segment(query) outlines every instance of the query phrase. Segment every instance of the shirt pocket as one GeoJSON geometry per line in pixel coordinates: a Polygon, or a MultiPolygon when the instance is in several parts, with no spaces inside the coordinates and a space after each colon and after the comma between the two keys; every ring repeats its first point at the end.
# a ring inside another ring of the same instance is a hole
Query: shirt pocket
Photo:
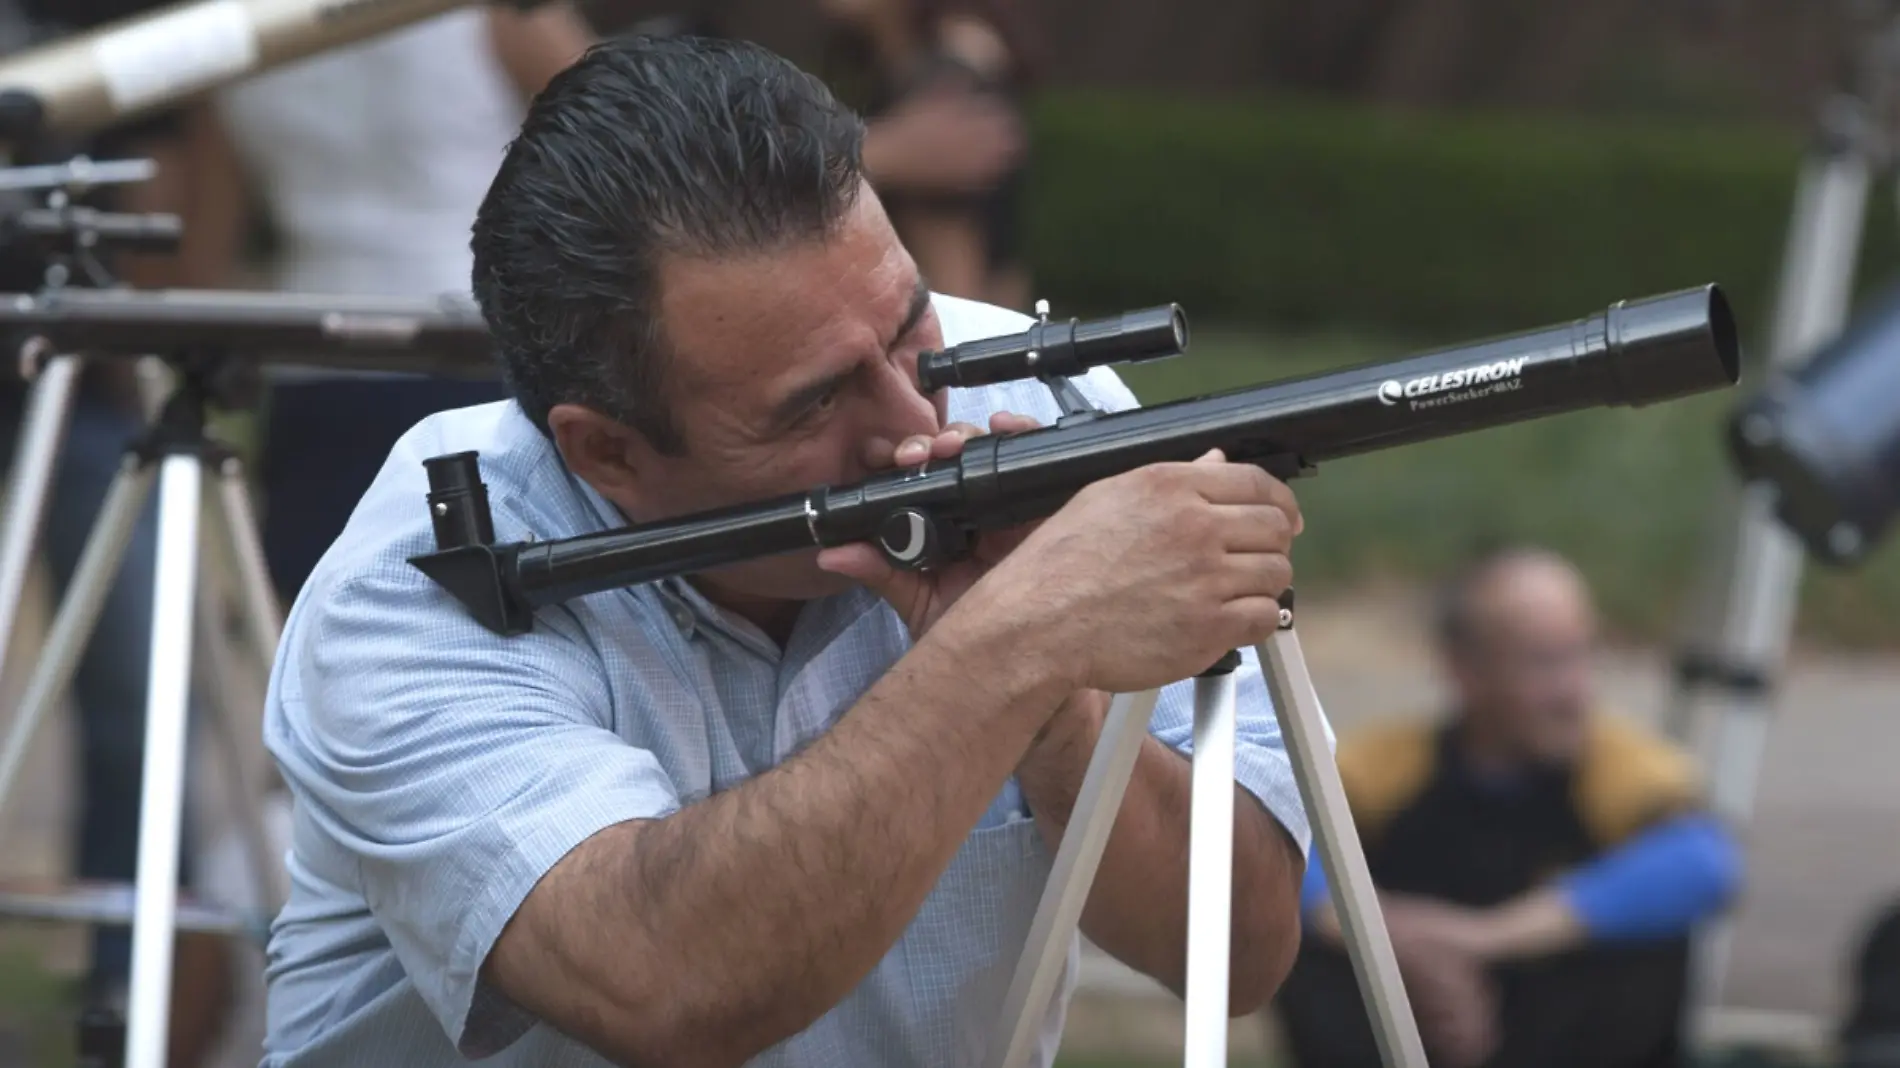
{"type": "MultiPolygon", "coordinates": [[[[1020,792],[1006,791],[965,842],[905,934],[904,955],[918,1030],[913,1032],[922,1061],[936,1068],[978,1068],[1001,1023],[1000,1012],[1053,864],[1053,856],[1034,820],[1020,810],[1020,792]]],[[[1071,975],[1060,984],[1044,1034],[1051,1049],[1059,1034],[1061,1007],[1071,975]]]]}
{"type": "Polygon", "coordinates": [[[1013,777],[1008,780],[978,821],[974,829],[980,831],[994,829],[1016,821],[1028,821],[1032,819],[1025,796],[1017,780],[1013,777]]]}

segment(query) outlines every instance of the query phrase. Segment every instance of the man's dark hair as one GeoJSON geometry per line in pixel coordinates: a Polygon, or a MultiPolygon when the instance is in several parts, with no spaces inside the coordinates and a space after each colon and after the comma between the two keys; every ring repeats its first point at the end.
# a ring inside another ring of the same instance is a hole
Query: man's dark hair
{"type": "Polygon", "coordinates": [[[472,229],[473,290],[494,339],[509,387],[526,415],[546,434],[548,410],[563,402],[585,405],[637,429],[662,451],[677,452],[684,446],[663,398],[666,336],[656,308],[658,268],[662,254],[719,255],[765,250],[827,233],[855,201],[861,173],[862,122],[818,80],[756,44],[708,38],[631,36],[596,45],[537,95],[478,212],[472,229]]]}

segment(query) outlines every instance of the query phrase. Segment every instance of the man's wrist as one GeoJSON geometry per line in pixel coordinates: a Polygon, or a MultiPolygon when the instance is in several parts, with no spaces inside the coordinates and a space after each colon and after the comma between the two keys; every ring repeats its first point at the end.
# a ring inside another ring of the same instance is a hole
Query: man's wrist
{"type": "Polygon", "coordinates": [[[1543,888],[1488,909],[1480,915],[1475,950],[1487,960],[1507,960],[1538,956],[1564,949],[1584,939],[1587,933],[1581,920],[1561,890],[1543,888]]]}
{"type": "Polygon", "coordinates": [[[1048,633],[1031,614],[1018,611],[993,599],[987,576],[939,618],[919,642],[919,646],[930,645],[968,676],[999,687],[1011,702],[1044,709],[1051,718],[1064,700],[1081,688],[1064,658],[1051,654],[1048,633]]]}

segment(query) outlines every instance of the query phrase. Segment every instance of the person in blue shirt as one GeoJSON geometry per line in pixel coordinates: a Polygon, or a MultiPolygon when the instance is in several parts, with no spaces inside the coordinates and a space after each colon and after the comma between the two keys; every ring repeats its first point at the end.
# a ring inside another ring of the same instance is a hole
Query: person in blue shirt
{"type": "MultiPolygon", "coordinates": [[[[1597,623],[1583,578],[1561,556],[1535,547],[1509,546],[1484,554],[1447,584],[1439,620],[1441,644],[1454,692],[1451,715],[1384,722],[1341,733],[1335,755],[1414,1011],[1434,1065],[1497,1068],[1657,1068],[1678,1063],[1690,934],[1732,901],[1740,878],[1739,850],[1729,830],[1703,807],[1690,762],[1669,743],[1600,706],[1590,665],[1597,623]]],[[[1330,901],[1326,874],[1317,859],[1307,872],[1302,895],[1309,936],[1276,1004],[1299,1068],[1375,1068],[1380,1063],[1330,901]]]]}
{"type": "MultiPolygon", "coordinates": [[[[1164,688],[1079,925],[1097,945],[1177,991],[1184,986],[1193,677],[1239,647],[1231,1012],[1253,1012],[1270,997],[1295,953],[1308,825],[1252,647],[1274,631],[1302,518],[1286,485],[1213,452],[1100,480],[1042,522],[981,539],[972,557],[932,573],[894,572],[867,544],[808,551],[582,597],[540,610],[529,634],[490,633],[408,561],[433,547],[424,459],[477,451],[499,541],[549,540],[717,508],[953,456],[973,434],[1022,432],[1059,414],[1037,382],[925,394],[915,384],[922,351],[1025,329],[1026,315],[930,292],[860,171],[863,125],[815,80],[754,44],[632,36],[596,46],[538,94],[473,223],[474,285],[513,399],[431,415],[404,436],[291,607],[269,688],[264,734],[294,799],[288,870],[293,888],[269,939],[267,1066],[599,1065],[952,1066],[976,1064],[1001,1024],[1002,1001],[1114,693],[1164,688]]],[[[1036,1066],[1052,1063],[1080,951],[1072,939],[1066,977],[1039,1024],[1036,1066]]],[[[1106,409],[1136,403],[1116,375],[1099,368],[1077,386],[1106,409]]]]}

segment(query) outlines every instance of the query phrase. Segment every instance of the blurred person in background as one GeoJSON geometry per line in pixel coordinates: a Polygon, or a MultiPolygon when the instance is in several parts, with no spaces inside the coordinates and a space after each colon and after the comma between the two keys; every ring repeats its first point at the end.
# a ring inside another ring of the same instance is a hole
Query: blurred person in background
{"type": "Polygon", "coordinates": [[[1015,0],[818,0],[832,28],[818,73],[842,100],[866,118],[865,166],[900,236],[936,290],[1027,311],[1031,284],[1020,248],[1022,198],[1025,179],[1024,95],[1032,83],[1036,49],[1026,11],[1015,0]]]}
{"type": "MultiPolygon", "coordinates": [[[[217,104],[259,210],[268,220],[276,243],[261,280],[268,289],[321,294],[467,297],[470,285],[469,233],[477,207],[535,92],[593,42],[593,32],[574,6],[550,2],[526,12],[499,5],[467,7],[266,73],[221,91],[217,104]]],[[[341,530],[398,436],[429,413],[503,398],[500,382],[451,380],[401,373],[344,373],[285,368],[272,374],[260,463],[265,505],[263,540],[274,583],[285,605],[294,599],[316,561],[341,530]]]]}
{"type": "MultiPolygon", "coordinates": [[[[131,884],[135,878],[139,836],[148,666],[156,545],[157,492],[152,493],[132,532],[68,691],[76,713],[77,773],[71,871],[82,882],[131,884]]],[[[219,214],[202,208],[231,193],[226,152],[215,118],[202,104],[184,104],[150,113],[86,136],[51,138],[18,154],[14,164],[63,162],[81,153],[96,159],[150,159],[157,175],[139,183],[104,187],[82,201],[101,210],[176,213],[188,221],[177,251],[165,254],[106,254],[105,266],[124,283],[142,287],[207,285],[221,275],[236,233],[219,214]]],[[[127,446],[142,433],[144,422],[134,366],[125,360],[88,363],[72,396],[37,543],[52,580],[51,597],[63,599],[127,446]]],[[[180,1067],[200,1064],[221,1026],[231,978],[218,938],[185,932],[175,943],[169,1062],[180,1067]]],[[[160,5],[154,0],[0,0],[0,53],[9,54],[128,18],[160,5]]],[[[93,926],[80,997],[87,1003],[124,1013],[131,968],[130,926],[93,926]]],[[[0,379],[0,464],[11,465],[31,393],[12,375],[0,379]]],[[[45,259],[32,248],[15,244],[0,251],[0,273],[9,292],[31,291],[43,284],[45,259]]],[[[181,841],[180,879],[188,886],[193,876],[197,837],[187,825],[181,841]]],[[[45,203],[44,191],[9,199],[8,210],[45,203]]]]}
{"type": "MultiPolygon", "coordinates": [[[[1534,548],[1509,548],[1486,554],[1451,581],[1442,601],[1438,637],[1455,694],[1449,715],[1340,732],[1337,761],[1414,1011],[1434,1064],[1451,1068],[1646,1068],[1680,1063],[1690,934],[1733,899],[1740,877],[1738,848],[1727,829],[1705,810],[1688,759],[1664,740],[1601,708],[1591,665],[1597,625],[1586,583],[1565,559],[1534,548]]],[[[1288,1045],[1299,1068],[1375,1068],[1380,1062],[1316,853],[1302,894],[1308,937],[1277,1003],[1288,1045]]]]}

